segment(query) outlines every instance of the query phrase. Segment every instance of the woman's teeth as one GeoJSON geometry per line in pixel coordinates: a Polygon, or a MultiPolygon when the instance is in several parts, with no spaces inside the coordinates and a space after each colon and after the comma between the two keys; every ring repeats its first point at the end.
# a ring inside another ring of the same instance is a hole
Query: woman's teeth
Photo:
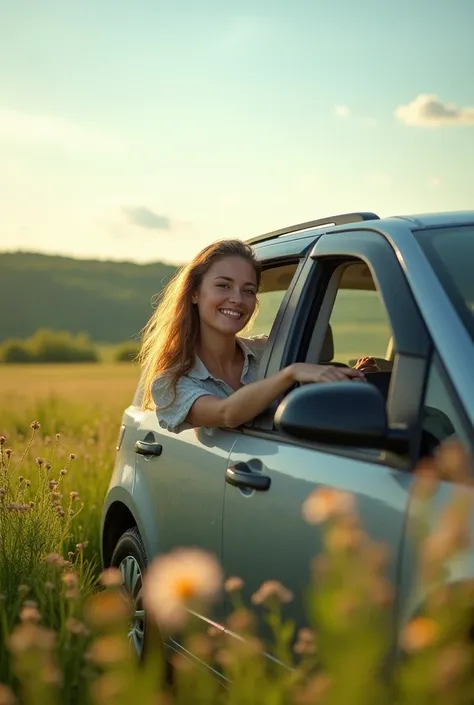
{"type": "Polygon", "coordinates": [[[236,311],[231,310],[227,309],[219,309],[220,313],[229,317],[237,319],[241,318],[242,314],[236,311]]]}

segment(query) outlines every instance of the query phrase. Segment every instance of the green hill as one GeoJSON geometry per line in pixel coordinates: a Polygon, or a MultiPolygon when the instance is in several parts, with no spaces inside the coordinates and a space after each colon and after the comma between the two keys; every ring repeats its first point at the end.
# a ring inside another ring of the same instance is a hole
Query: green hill
{"type": "Polygon", "coordinates": [[[152,297],[161,291],[164,285],[175,272],[176,267],[158,262],[142,265],[128,262],[99,261],[21,252],[17,253],[0,253],[0,342],[10,338],[24,338],[32,335],[39,327],[76,332],[87,332],[93,340],[107,342],[118,342],[137,335],[151,313],[152,297]]]}

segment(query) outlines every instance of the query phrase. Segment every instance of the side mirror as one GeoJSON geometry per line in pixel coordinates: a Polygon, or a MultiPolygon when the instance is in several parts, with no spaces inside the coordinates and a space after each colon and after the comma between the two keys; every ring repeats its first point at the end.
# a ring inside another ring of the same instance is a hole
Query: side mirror
{"type": "Polygon", "coordinates": [[[275,415],[275,425],[281,431],[296,438],[332,445],[379,448],[404,453],[409,449],[409,437],[404,430],[390,430],[388,424],[384,397],[374,385],[357,381],[351,382],[326,383],[305,385],[294,390],[280,403],[275,415]]]}

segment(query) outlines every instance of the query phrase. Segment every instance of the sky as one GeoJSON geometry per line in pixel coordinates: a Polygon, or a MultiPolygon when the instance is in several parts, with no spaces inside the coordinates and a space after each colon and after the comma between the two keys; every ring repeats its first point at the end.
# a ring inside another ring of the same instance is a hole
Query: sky
{"type": "Polygon", "coordinates": [[[209,242],[228,237],[246,238],[294,223],[354,210],[373,211],[381,216],[474,208],[474,0],[400,0],[396,3],[379,0],[241,0],[237,3],[209,0],[0,0],[0,250],[20,250],[117,260],[185,262],[209,242]]]}

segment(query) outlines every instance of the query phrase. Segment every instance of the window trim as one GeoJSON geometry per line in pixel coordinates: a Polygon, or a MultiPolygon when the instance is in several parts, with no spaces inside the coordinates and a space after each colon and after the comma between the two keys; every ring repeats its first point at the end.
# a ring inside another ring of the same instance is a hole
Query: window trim
{"type": "MultiPolygon", "coordinates": [[[[416,369],[418,385],[410,386],[410,399],[402,399],[400,395],[390,393],[387,408],[391,425],[405,424],[411,431],[414,442],[416,437],[420,400],[423,396],[425,375],[432,344],[427,330],[395,252],[389,242],[378,233],[358,229],[322,235],[313,248],[306,260],[292,298],[289,302],[280,329],[280,335],[273,346],[266,370],[267,375],[272,374],[292,362],[305,359],[308,346],[308,329],[313,330],[325,298],[333,273],[340,265],[355,259],[364,261],[369,267],[385,308],[392,329],[396,353],[394,362],[392,387],[396,390],[401,375],[416,369]],[[402,325],[410,330],[403,332],[399,331],[402,325]],[[295,326],[302,326],[295,335],[295,326]]],[[[311,447],[374,463],[373,450],[326,447],[321,444],[310,444],[311,447]]],[[[265,426],[253,427],[251,433],[284,441],[284,436],[273,429],[274,408],[265,420],[265,426]]],[[[401,465],[408,470],[413,466],[415,445],[413,441],[410,456],[397,459],[395,466],[401,465]]],[[[382,464],[392,465],[388,454],[382,454],[382,464]]],[[[300,441],[290,440],[295,445],[301,445],[300,441]]]]}
{"type": "Polygon", "coordinates": [[[430,375],[434,367],[436,367],[440,378],[449,396],[450,400],[461,423],[464,435],[467,440],[468,447],[467,451],[474,454],[474,447],[473,430],[470,422],[456,389],[446,368],[441,359],[437,350],[433,348],[432,353],[427,361],[423,391],[420,401],[418,417],[418,429],[415,452],[416,452],[416,458],[415,463],[419,461],[422,457],[420,453],[422,438],[422,428],[425,405],[430,375]]]}

